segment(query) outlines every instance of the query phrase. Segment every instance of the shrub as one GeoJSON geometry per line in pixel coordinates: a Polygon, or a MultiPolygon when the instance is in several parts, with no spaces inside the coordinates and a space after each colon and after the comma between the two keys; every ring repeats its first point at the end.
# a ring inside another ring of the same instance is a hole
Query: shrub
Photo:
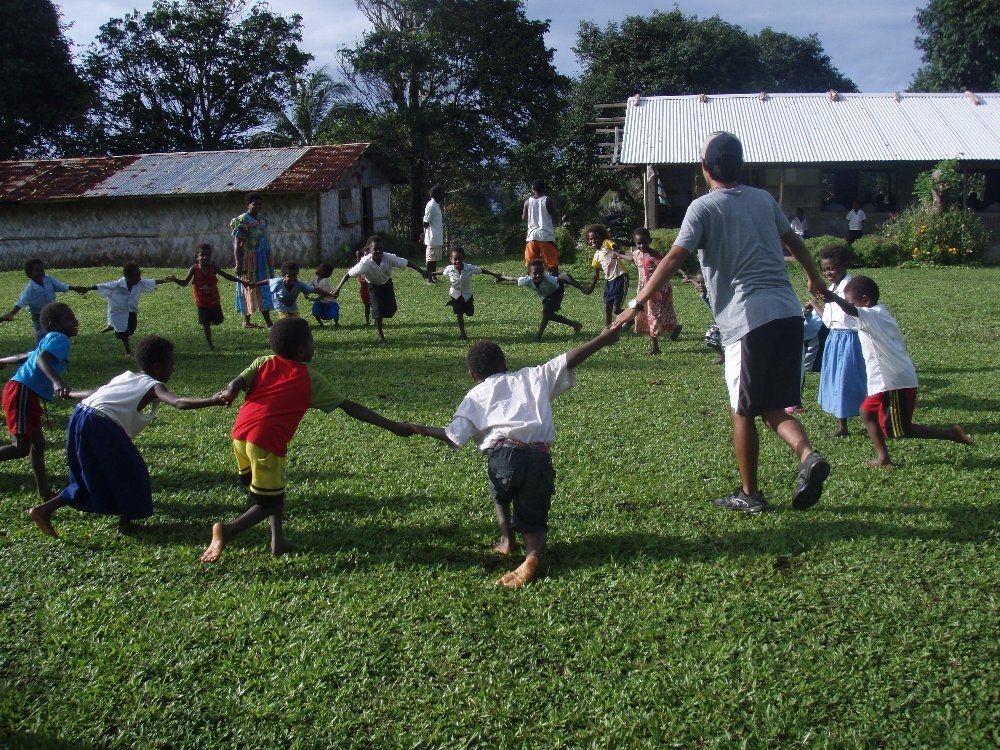
{"type": "Polygon", "coordinates": [[[820,253],[822,249],[830,245],[842,245],[846,244],[845,238],[832,235],[819,235],[808,238],[804,241],[807,248],[818,266],[820,262],[820,253]]]}
{"type": "Polygon", "coordinates": [[[659,228],[651,232],[651,247],[656,250],[662,253],[668,252],[673,245],[679,233],[679,228],[659,228]]]}
{"type": "Polygon", "coordinates": [[[884,226],[883,233],[888,242],[901,249],[902,260],[914,261],[925,264],[952,265],[980,260],[990,248],[990,231],[972,211],[953,206],[938,212],[924,205],[915,205],[908,208],[884,226]]]}
{"type": "Polygon", "coordinates": [[[897,265],[902,261],[900,245],[881,234],[870,234],[857,239],[851,246],[852,264],[860,266],[872,268],[897,265]]]}
{"type": "Polygon", "coordinates": [[[579,248],[572,233],[565,226],[557,226],[554,231],[560,264],[566,264],[570,265],[576,262],[579,248]]]}

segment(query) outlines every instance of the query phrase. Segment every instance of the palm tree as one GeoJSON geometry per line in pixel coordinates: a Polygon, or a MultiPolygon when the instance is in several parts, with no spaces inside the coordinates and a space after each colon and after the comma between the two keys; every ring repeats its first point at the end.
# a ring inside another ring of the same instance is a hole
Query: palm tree
{"type": "Polygon", "coordinates": [[[295,146],[314,145],[320,133],[332,125],[335,117],[334,108],[337,103],[344,100],[348,91],[346,84],[334,81],[323,67],[304,77],[295,77],[290,80],[291,97],[288,107],[284,109],[275,109],[271,114],[270,128],[251,137],[251,146],[295,146]]]}

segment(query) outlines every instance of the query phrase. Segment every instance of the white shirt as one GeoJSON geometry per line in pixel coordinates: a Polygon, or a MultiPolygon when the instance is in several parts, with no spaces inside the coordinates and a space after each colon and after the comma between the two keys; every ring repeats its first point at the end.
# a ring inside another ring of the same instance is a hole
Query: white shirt
{"type": "Polygon", "coordinates": [[[473,296],[472,277],[482,273],[482,269],[472,264],[465,263],[461,273],[456,269],[454,265],[449,265],[441,271],[441,275],[447,277],[450,283],[449,295],[453,299],[458,299],[460,296],[469,301],[473,296]]]}
{"type": "Polygon", "coordinates": [[[408,260],[383,251],[381,262],[376,264],[371,254],[366,255],[354,266],[348,270],[348,275],[353,278],[364,276],[369,283],[377,286],[382,285],[391,280],[395,267],[406,268],[408,264],[408,260]]]}
{"type": "Polygon", "coordinates": [[[795,233],[801,237],[808,232],[808,221],[804,216],[800,221],[797,216],[791,219],[791,227],[795,233]]]}
{"type": "Polygon", "coordinates": [[[552,218],[548,210],[547,204],[549,197],[545,195],[538,197],[529,197],[526,202],[527,208],[527,218],[528,228],[526,241],[542,241],[555,242],[555,237],[552,222],[552,218]]]}
{"type": "MultiPolygon", "coordinates": [[[[825,326],[832,330],[858,330],[859,324],[858,317],[847,315],[837,303],[826,303],[823,310],[822,321],[825,326]]],[[[847,273],[842,280],[837,284],[830,285],[829,290],[835,292],[839,297],[844,297],[844,289],[852,277],[847,273]]]]}
{"type": "Polygon", "coordinates": [[[148,406],[148,412],[138,412],[138,405],[142,399],[159,381],[144,373],[125,372],[117,376],[85,399],[81,403],[98,411],[117,422],[132,439],[148,424],[153,420],[160,404],[159,399],[154,399],[148,406]]]}
{"type": "Polygon", "coordinates": [[[863,223],[866,219],[866,216],[863,210],[859,209],[856,210],[852,209],[846,216],[849,226],[849,230],[856,231],[861,231],[863,228],[863,223]]]}
{"type": "Polygon", "coordinates": [[[869,396],[893,390],[917,387],[918,381],[916,371],[912,361],[905,349],[902,335],[897,322],[883,305],[877,305],[868,308],[858,307],[859,338],[866,365],[868,383],[867,390],[869,396]]]}
{"type": "Polygon", "coordinates": [[[442,246],[444,237],[443,224],[443,214],[440,204],[432,198],[426,204],[423,218],[423,222],[428,225],[424,230],[424,244],[427,246],[442,246]]]}
{"type": "Polygon", "coordinates": [[[140,279],[130,290],[124,277],[116,281],[96,284],[96,288],[99,295],[107,300],[107,323],[113,327],[116,332],[123,332],[127,330],[129,312],[138,312],[139,298],[143,293],[153,293],[157,287],[155,279],[140,279]]]}
{"type": "Polygon", "coordinates": [[[486,452],[498,438],[507,438],[527,443],[540,442],[551,444],[555,439],[555,427],[552,415],[551,400],[575,385],[575,373],[567,366],[567,358],[565,353],[542,365],[522,369],[516,372],[495,374],[473,387],[458,407],[452,421],[444,430],[447,436],[458,448],[474,438],[480,452],[486,452]]]}

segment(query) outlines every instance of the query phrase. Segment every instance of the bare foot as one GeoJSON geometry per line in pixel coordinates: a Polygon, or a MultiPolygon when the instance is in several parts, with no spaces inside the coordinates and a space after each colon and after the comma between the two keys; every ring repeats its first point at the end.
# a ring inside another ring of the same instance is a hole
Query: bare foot
{"type": "Polygon", "coordinates": [[[506,574],[496,581],[496,586],[511,589],[515,589],[521,587],[534,578],[539,564],[539,558],[534,555],[529,555],[521,565],[516,569],[506,574]]]}
{"type": "Polygon", "coordinates": [[[829,434],[831,438],[841,438],[848,437],[848,432],[845,430],[839,430],[839,429],[829,434]]]}
{"type": "MultiPolygon", "coordinates": [[[[295,547],[286,540],[284,539],[272,544],[271,551],[273,556],[280,556],[292,551],[295,547]]],[[[214,531],[213,536],[214,538],[214,531]]]]}
{"type": "Polygon", "coordinates": [[[59,538],[51,523],[50,517],[42,513],[37,506],[28,509],[26,513],[36,524],[41,532],[46,535],[50,536],[54,538],[59,538]]]}
{"type": "Polygon", "coordinates": [[[512,541],[501,540],[501,541],[494,545],[493,550],[498,554],[506,556],[511,554],[516,551],[516,544],[512,541]]]}
{"type": "Polygon", "coordinates": [[[583,328],[583,324],[579,322],[577,322],[573,324],[574,335],[578,335],[582,330],[583,328]]]}
{"type": "Polygon", "coordinates": [[[114,330],[113,326],[109,325],[107,325],[101,329],[100,333],[104,333],[111,332],[114,330]]]}
{"type": "Polygon", "coordinates": [[[713,364],[719,365],[723,365],[725,362],[725,360],[723,356],[719,356],[717,359],[713,360],[713,364]]]}
{"type": "Polygon", "coordinates": [[[952,426],[953,441],[960,442],[970,446],[976,445],[974,439],[966,434],[961,426],[956,424],[952,426]]]}
{"type": "Polygon", "coordinates": [[[242,328],[246,330],[253,329],[259,329],[262,327],[256,324],[246,322],[242,324],[242,328]]]}
{"type": "Polygon", "coordinates": [[[142,524],[137,524],[126,518],[121,518],[117,527],[117,531],[120,535],[129,536],[139,536],[146,529],[142,524]]]}
{"type": "Polygon", "coordinates": [[[887,459],[877,459],[866,462],[865,466],[868,468],[894,468],[894,466],[890,459],[886,458],[887,459]]]}
{"type": "Polygon", "coordinates": [[[200,561],[210,563],[218,561],[226,544],[224,533],[224,523],[214,523],[212,529],[212,540],[210,544],[200,557],[200,561]]]}

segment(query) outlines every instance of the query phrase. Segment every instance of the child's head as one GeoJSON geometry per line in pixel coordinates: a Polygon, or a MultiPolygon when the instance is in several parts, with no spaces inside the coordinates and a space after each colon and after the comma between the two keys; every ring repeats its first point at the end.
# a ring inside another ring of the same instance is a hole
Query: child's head
{"type": "Polygon", "coordinates": [[[822,248],[820,252],[820,264],[821,270],[825,277],[833,284],[839,283],[846,274],[850,252],[849,248],[845,245],[829,245],[822,248]]]}
{"type": "Polygon", "coordinates": [[[39,322],[42,329],[48,332],[59,332],[71,337],[77,335],[79,327],[76,317],[72,310],[66,303],[54,302],[44,306],[40,312],[39,322]]]}
{"type": "Polygon", "coordinates": [[[207,243],[199,243],[196,247],[196,258],[199,265],[203,265],[210,263],[212,254],[212,246],[207,243]]]}
{"type": "Polygon", "coordinates": [[[468,351],[467,362],[470,374],[474,380],[481,381],[492,375],[506,372],[507,368],[504,353],[498,344],[490,340],[481,340],[472,345],[468,351]]]}
{"type": "Polygon", "coordinates": [[[649,248],[651,245],[651,235],[649,229],[645,227],[638,227],[632,232],[633,244],[637,247],[642,247],[649,248]]]}
{"type": "Polygon", "coordinates": [[[141,371],[161,382],[168,382],[174,370],[174,345],[168,340],[162,337],[154,335],[150,335],[142,338],[137,345],[134,351],[134,356],[141,371]]]}
{"type": "Polygon", "coordinates": [[[298,264],[292,261],[285,261],[281,267],[281,274],[286,284],[294,284],[297,280],[300,269],[298,264]]]}
{"type": "Polygon", "coordinates": [[[703,274],[700,271],[692,276],[692,281],[696,288],[700,294],[704,294],[706,290],[705,282],[703,274]]]}
{"type": "Polygon", "coordinates": [[[332,265],[326,262],[322,262],[315,268],[315,276],[319,279],[324,279],[328,278],[332,275],[333,269],[332,265]]]}
{"type": "Polygon", "coordinates": [[[595,249],[600,247],[609,237],[608,230],[604,225],[598,224],[591,224],[586,227],[584,235],[589,246],[595,249]]]}
{"type": "Polygon", "coordinates": [[[844,299],[856,307],[873,307],[878,303],[879,297],[879,288],[876,282],[868,276],[853,276],[844,289],[844,299]]]}
{"type": "Polygon", "coordinates": [[[537,284],[541,282],[544,277],[546,271],[544,261],[541,259],[536,258],[531,261],[528,266],[528,273],[532,280],[537,284]]]}
{"type": "Polygon", "coordinates": [[[122,268],[123,276],[128,284],[133,285],[139,281],[141,277],[141,269],[138,263],[134,261],[127,261],[122,268]]]}
{"type": "Polygon", "coordinates": [[[24,271],[26,276],[30,279],[39,283],[41,282],[45,275],[45,267],[42,259],[34,258],[27,261],[24,265],[24,271]]]}
{"type": "Polygon", "coordinates": [[[302,318],[291,317],[278,320],[270,329],[269,341],[272,352],[286,359],[305,362],[309,362],[312,358],[315,347],[311,331],[308,322],[302,318]]]}
{"type": "Polygon", "coordinates": [[[457,270],[461,271],[464,267],[465,254],[464,247],[458,244],[451,245],[450,254],[450,262],[457,270]]]}
{"type": "Polygon", "coordinates": [[[384,250],[384,242],[382,236],[378,234],[375,234],[368,237],[365,246],[366,251],[371,254],[373,259],[376,263],[380,263],[381,261],[384,250]]]}

